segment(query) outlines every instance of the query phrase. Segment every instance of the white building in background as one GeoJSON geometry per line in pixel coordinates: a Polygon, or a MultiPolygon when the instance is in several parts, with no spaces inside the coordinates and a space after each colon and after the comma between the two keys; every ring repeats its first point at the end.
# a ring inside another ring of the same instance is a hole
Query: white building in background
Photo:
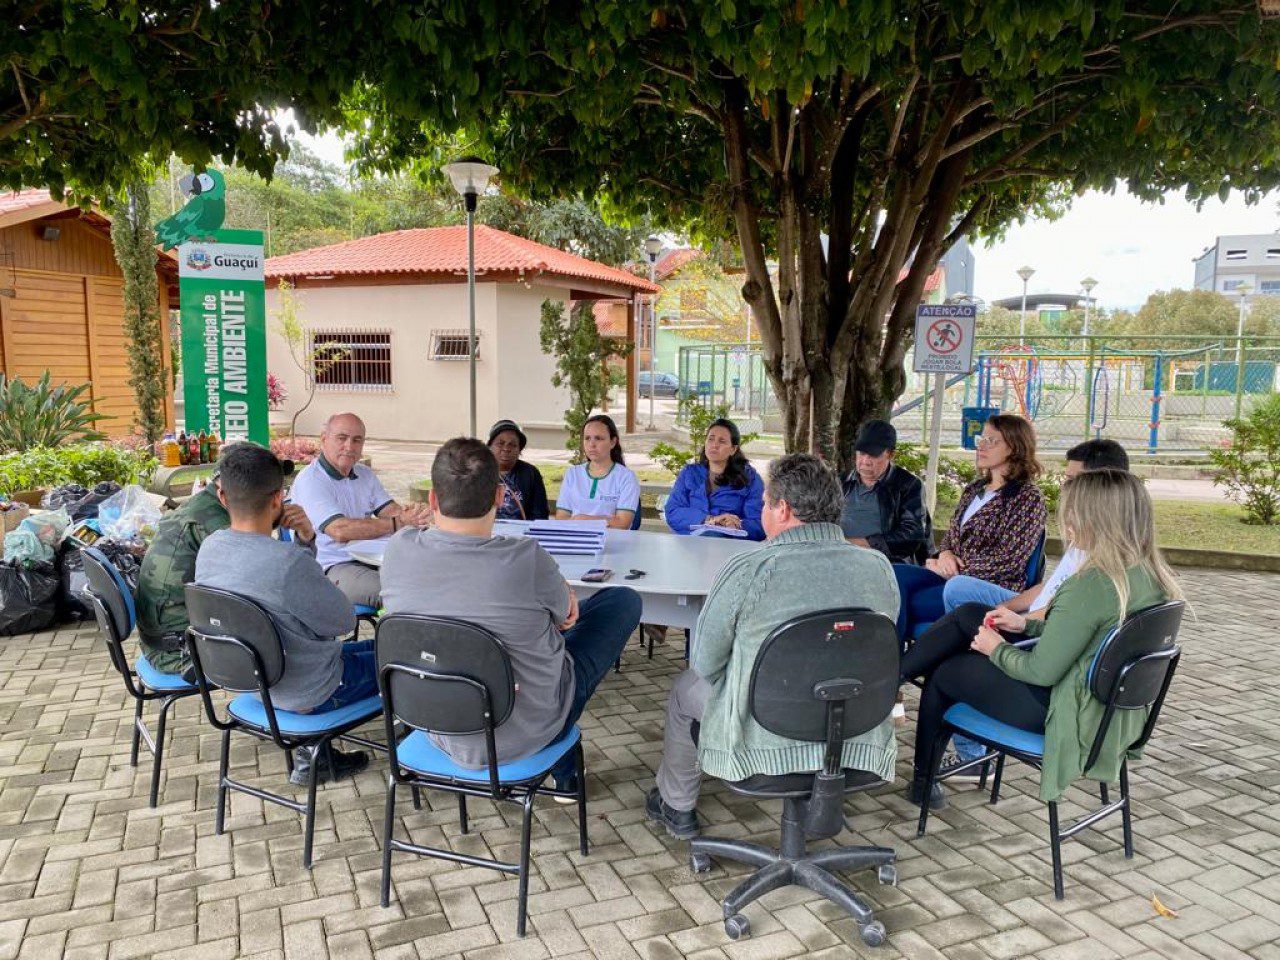
{"type": "Polygon", "coordinates": [[[1238,294],[1243,284],[1247,286],[1249,295],[1280,295],[1280,233],[1220,236],[1195,261],[1194,285],[1196,289],[1210,290],[1229,296],[1238,294]]]}
{"type": "MultiPolygon", "coordinates": [[[[350,410],[362,416],[371,438],[437,442],[468,432],[470,356],[466,228],[461,226],[391,232],[275,257],[267,260],[268,369],[283,381],[288,397],[275,416],[287,420],[307,399],[307,379],[317,381],[316,397],[297,422],[299,433],[316,435],[329,414],[350,410]],[[279,306],[279,284],[283,280],[294,286],[300,320],[307,330],[309,346],[334,358],[304,372],[291,360],[287,344],[271,317],[279,306]]],[[[556,361],[541,350],[539,335],[542,302],[631,298],[660,288],[633,274],[485,226],[475,227],[477,419],[482,436],[492,422],[506,418],[518,421],[534,443],[560,447],[564,439],[563,413],[570,403],[567,388],[551,384],[556,361]]]]}

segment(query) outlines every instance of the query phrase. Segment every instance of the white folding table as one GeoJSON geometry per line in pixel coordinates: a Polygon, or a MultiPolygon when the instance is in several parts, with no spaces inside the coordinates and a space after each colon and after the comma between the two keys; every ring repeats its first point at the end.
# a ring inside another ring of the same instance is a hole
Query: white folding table
{"type": "MultiPolygon", "coordinates": [[[[741,539],[683,536],[670,533],[608,529],[603,553],[592,557],[554,556],[561,570],[581,600],[599,590],[628,585],[639,593],[643,602],[642,622],[692,629],[718,573],[732,557],[760,548],[760,543],[741,539]],[[614,576],[603,584],[582,582],[581,575],[595,567],[611,569],[614,576]],[[632,570],[644,571],[644,575],[631,580],[625,579],[632,570]]],[[[352,559],[374,566],[381,566],[383,541],[361,541],[349,548],[352,559]]],[[[495,533],[502,533],[501,524],[495,533]]]]}

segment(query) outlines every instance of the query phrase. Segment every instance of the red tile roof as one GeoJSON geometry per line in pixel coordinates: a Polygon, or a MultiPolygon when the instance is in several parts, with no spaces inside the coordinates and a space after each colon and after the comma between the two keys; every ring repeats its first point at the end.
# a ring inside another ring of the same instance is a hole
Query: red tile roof
{"type": "MultiPolygon", "coordinates": [[[[922,292],[926,294],[935,292],[941,287],[945,271],[943,266],[939,265],[935,269],[927,278],[922,292]]],[[[909,271],[909,267],[904,267],[900,272],[897,282],[900,283],[906,279],[909,271]]]]}
{"type": "Polygon", "coordinates": [[[9,193],[0,193],[0,216],[56,202],[52,199],[48,190],[41,188],[35,188],[9,193]]]}
{"type": "Polygon", "coordinates": [[[703,251],[691,248],[681,248],[665,251],[655,264],[655,277],[660,282],[667,279],[691,261],[702,256],[703,251]]]}
{"type": "MultiPolygon", "coordinates": [[[[270,258],[265,267],[266,278],[286,278],[310,275],[339,276],[433,275],[451,278],[465,276],[467,268],[467,239],[465,226],[400,230],[270,258]]],[[[659,288],[631,273],[482,225],[475,226],[475,257],[477,274],[512,274],[532,280],[539,275],[601,282],[636,292],[657,292],[659,288]]]]}

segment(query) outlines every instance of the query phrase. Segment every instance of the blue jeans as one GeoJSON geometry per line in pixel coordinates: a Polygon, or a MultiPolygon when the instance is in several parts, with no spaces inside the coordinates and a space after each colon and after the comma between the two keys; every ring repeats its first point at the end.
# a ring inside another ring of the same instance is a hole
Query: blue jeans
{"type": "Polygon", "coordinates": [[[373,639],[342,643],[343,675],[339,685],[327,700],[313,708],[309,713],[320,713],[333,711],[378,694],[376,658],[373,647],[373,639]]]}
{"type": "MultiPolygon", "coordinates": [[[[602,589],[581,603],[578,622],[564,634],[565,647],[572,659],[575,676],[575,693],[565,725],[555,739],[559,739],[579,720],[589,699],[618,658],[640,622],[642,603],[640,595],[631,588],[619,586],[602,589]]],[[[575,771],[573,752],[569,751],[553,768],[552,774],[556,781],[565,782],[575,771]]]]}
{"type": "Polygon", "coordinates": [[[974,602],[990,607],[995,607],[1018,595],[1013,591],[983,580],[965,575],[959,575],[947,581],[943,591],[944,611],[948,613],[965,603],[974,602]]]}
{"type": "Polygon", "coordinates": [[[947,581],[934,572],[922,567],[906,564],[892,564],[899,590],[900,606],[897,624],[899,639],[905,641],[910,638],[917,624],[934,622],[945,614],[943,596],[947,581]]]}

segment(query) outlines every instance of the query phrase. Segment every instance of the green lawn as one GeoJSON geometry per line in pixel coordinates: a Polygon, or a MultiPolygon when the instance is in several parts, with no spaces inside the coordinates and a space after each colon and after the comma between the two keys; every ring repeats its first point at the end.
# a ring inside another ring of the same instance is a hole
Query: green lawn
{"type": "MultiPolygon", "coordinates": [[[[1234,504],[1216,504],[1203,502],[1155,499],[1154,504],[1159,544],[1164,547],[1210,550],[1260,555],[1280,555],[1280,526],[1257,526],[1242,523],[1243,510],[1234,504]]],[[[950,518],[954,504],[939,507],[939,523],[944,525],[950,518]]],[[[1058,536],[1056,521],[1051,517],[1050,530],[1052,536],[1058,536]]]]}

